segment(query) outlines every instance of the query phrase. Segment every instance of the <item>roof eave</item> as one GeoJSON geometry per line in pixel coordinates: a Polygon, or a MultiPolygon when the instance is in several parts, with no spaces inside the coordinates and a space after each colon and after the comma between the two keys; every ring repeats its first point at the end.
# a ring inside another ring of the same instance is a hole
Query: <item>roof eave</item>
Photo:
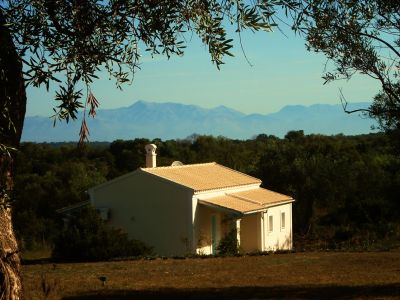
{"type": "Polygon", "coordinates": [[[91,204],[90,201],[91,200],[86,200],[68,206],[57,209],[56,212],[57,213],[63,214],[68,212],[71,211],[78,209],[91,204]]]}
{"type": "Polygon", "coordinates": [[[248,215],[257,213],[261,212],[265,212],[269,208],[273,207],[287,204],[291,203],[295,201],[294,199],[279,201],[265,205],[262,207],[258,209],[245,211],[241,211],[237,210],[224,206],[208,202],[206,200],[202,200],[198,199],[199,203],[204,205],[222,210],[227,210],[225,211],[233,212],[239,215],[248,215]]]}
{"type": "Polygon", "coordinates": [[[262,212],[264,212],[268,209],[264,207],[259,209],[247,211],[243,212],[243,215],[248,215],[257,213],[262,212]]]}
{"type": "Polygon", "coordinates": [[[295,201],[295,199],[286,199],[288,200],[283,200],[271,203],[265,204],[264,206],[265,208],[269,208],[282,205],[291,203],[295,201]]]}
{"type": "Polygon", "coordinates": [[[259,187],[262,182],[260,180],[259,182],[249,183],[230,186],[218,188],[214,188],[198,190],[194,190],[194,194],[196,195],[204,193],[214,192],[221,192],[227,190],[227,191],[236,188],[249,187],[259,187]]]}
{"type": "Polygon", "coordinates": [[[294,199],[289,199],[291,200],[286,200],[274,202],[263,206],[264,207],[256,210],[246,211],[242,213],[245,215],[247,215],[259,212],[262,212],[267,210],[272,207],[283,205],[291,203],[295,201],[294,199]]]}
{"type": "Polygon", "coordinates": [[[200,200],[199,198],[198,203],[199,203],[206,206],[218,209],[224,211],[225,211],[236,214],[236,215],[241,216],[245,213],[242,212],[231,208],[229,208],[225,206],[219,205],[205,201],[206,200],[200,200]]]}

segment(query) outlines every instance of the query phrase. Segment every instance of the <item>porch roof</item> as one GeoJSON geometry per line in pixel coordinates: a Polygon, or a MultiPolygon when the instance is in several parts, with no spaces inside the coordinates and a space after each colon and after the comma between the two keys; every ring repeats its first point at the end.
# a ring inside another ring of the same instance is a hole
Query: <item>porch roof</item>
{"type": "Polygon", "coordinates": [[[205,205],[219,207],[235,211],[244,214],[248,214],[250,213],[264,210],[269,207],[285,202],[291,202],[295,200],[292,197],[282,194],[265,189],[260,188],[250,190],[233,193],[225,193],[225,195],[204,199],[199,198],[199,202],[205,205]]]}

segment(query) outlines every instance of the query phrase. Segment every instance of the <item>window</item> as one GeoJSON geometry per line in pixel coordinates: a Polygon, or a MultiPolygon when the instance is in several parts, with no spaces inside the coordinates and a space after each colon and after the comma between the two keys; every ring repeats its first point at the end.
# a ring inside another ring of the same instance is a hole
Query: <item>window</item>
{"type": "Polygon", "coordinates": [[[285,229],[285,222],[286,224],[285,216],[285,212],[281,212],[281,229],[285,229]]]}
{"type": "Polygon", "coordinates": [[[109,208],[101,207],[96,209],[98,212],[101,218],[101,219],[106,221],[110,219],[110,210],[109,208]]]}
{"type": "Polygon", "coordinates": [[[273,217],[271,214],[268,219],[269,220],[268,227],[269,232],[273,232],[273,217]]]}

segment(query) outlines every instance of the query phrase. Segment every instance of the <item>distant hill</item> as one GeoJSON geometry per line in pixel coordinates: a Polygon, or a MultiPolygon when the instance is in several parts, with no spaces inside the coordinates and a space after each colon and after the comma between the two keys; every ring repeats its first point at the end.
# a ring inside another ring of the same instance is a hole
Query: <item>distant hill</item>
{"type": "MultiPolygon", "coordinates": [[[[141,101],[137,101],[132,106],[115,109],[99,109],[96,118],[88,120],[91,141],[112,141],[118,139],[133,139],[139,137],[169,139],[184,138],[192,134],[204,134],[217,136],[221,135],[229,138],[240,139],[247,139],[262,133],[283,137],[289,130],[303,130],[307,134],[315,133],[328,135],[341,134],[350,135],[363,134],[371,132],[371,125],[376,125],[375,121],[356,114],[349,115],[344,112],[341,105],[316,104],[311,106],[295,105],[285,106],[278,112],[264,115],[260,114],[245,114],[224,106],[208,109],[199,106],[174,103],[157,103],[141,101]]],[[[53,129],[52,122],[49,118],[36,116],[26,117],[22,137],[22,141],[49,142],[77,141],[81,121],[73,122],[69,124],[59,123],[53,129]]],[[[358,108],[367,107],[368,103],[352,103],[350,108],[358,108]]]]}

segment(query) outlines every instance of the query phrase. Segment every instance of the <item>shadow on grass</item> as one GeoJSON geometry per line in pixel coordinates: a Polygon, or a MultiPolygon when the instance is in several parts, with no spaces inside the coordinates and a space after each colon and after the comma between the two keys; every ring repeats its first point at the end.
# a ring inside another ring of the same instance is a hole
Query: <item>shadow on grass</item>
{"type": "Polygon", "coordinates": [[[44,264],[48,264],[53,262],[54,261],[50,258],[44,258],[26,259],[22,258],[21,260],[21,264],[24,265],[29,265],[44,264]]]}
{"type": "Polygon", "coordinates": [[[109,290],[105,289],[74,296],[64,297],[65,300],[75,300],[80,299],[84,300],[99,299],[116,299],[120,300],[135,299],[325,299],[343,299],[366,298],[400,298],[400,284],[389,284],[387,285],[349,286],[321,286],[317,285],[307,286],[299,286],[251,287],[214,288],[208,289],[180,289],[166,288],[150,290],[109,290]]]}

